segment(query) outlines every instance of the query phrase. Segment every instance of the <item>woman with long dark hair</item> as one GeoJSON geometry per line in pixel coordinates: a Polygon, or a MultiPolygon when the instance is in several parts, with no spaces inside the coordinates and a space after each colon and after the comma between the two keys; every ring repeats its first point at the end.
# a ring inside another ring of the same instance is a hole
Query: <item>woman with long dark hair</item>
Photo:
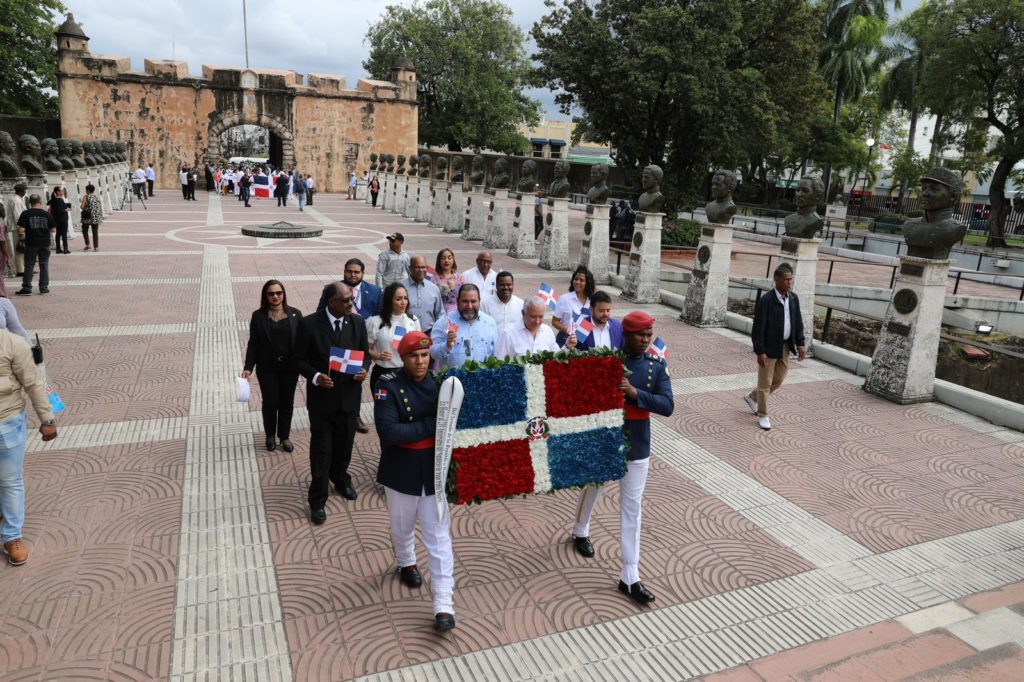
{"type": "Polygon", "coordinates": [[[290,453],[294,448],[290,440],[290,431],[298,373],[294,366],[293,355],[296,334],[302,315],[298,309],[288,306],[285,289],[280,281],[272,279],[263,284],[260,300],[260,307],[252,313],[249,329],[249,335],[242,377],[248,380],[255,368],[262,396],[262,410],[267,450],[272,451],[276,449],[275,434],[283,450],[290,453]]]}
{"type": "Polygon", "coordinates": [[[457,270],[457,265],[453,251],[448,248],[442,248],[436,256],[434,282],[440,289],[443,303],[446,312],[451,312],[457,308],[457,301],[458,291],[463,282],[462,276],[457,270]]]}
{"type": "Polygon", "coordinates": [[[421,331],[417,318],[408,313],[409,297],[405,286],[399,282],[393,282],[385,288],[379,314],[368,318],[366,322],[370,356],[374,363],[370,375],[370,390],[374,393],[380,376],[403,366],[397,348],[400,335],[414,331],[421,331]]]}
{"type": "Polygon", "coordinates": [[[596,283],[593,275],[586,266],[579,265],[572,275],[568,292],[559,297],[552,319],[552,325],[557,332],[556,341],[560,346],[564,345],[567,335],[567,331],[573,320],[573,315],[578,315],[585,309],[590,310],[590,297],[596,292],[596,283]]]}

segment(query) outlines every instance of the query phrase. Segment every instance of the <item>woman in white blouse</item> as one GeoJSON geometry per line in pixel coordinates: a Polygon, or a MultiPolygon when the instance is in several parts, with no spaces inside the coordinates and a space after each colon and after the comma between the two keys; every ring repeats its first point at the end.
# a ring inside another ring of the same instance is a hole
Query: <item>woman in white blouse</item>
{"type": "Polygon", "coordinates": [[[397,350],[398,335],[421,330],[417,318],[407,313],[409,299],[407,290],[401,283],[395,282],[385,287],[380,314],[368,318],[366,322],[370,356],[374,364],[370,376],[371,393],[375,391],[379,377],[386,373],[403,366],[397,350]]]}
{"type": "Polygon", "coordinates": [[[573,320],[573,316],[580,314],[584,308],[589,310],[590,304],[590,297],[596,290],[595,278],[588,268],[582,265],[577,267],[572,276],[568,293],[564,294],[557,299],[556,307],[552,319],[552,326],[557,332],[556,341],[560,347],[564,345],[567,337],[567,331],[573,320]]]}

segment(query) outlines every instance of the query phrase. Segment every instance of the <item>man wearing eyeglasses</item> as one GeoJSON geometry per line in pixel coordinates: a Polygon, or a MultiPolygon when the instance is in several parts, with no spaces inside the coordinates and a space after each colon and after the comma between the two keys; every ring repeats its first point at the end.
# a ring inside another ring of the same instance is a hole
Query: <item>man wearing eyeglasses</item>
{"type": "MultiPolygon", "coordinates": [[[[380,288],[364,280],[365,265],[359,258],[351,258],[344,264],[344,283],[352,288],[354,299],[353,306],[355,311],[364,319],[368,319],[378,313],[382,298],[382,292],[380,288]]],[[[327,284],[324,289],[316,310],[319,313],[326,309],[327,302],[331,285],[327,284]]]]}
{"type": "Polygon", "coordinates": [[[298,372],[307,379],[307,405],[310,423],[310,454],[311,482],[308,494],[311,522],[319,526],[326,521],[325,509],[331,482],[339,494],[349,500],[355,500],[357,495],[348,472],[359,412],[362,383],[367,374],[366,368],[369,364],[368,339],[364,320],[353,313],[354,296],[351,287],[344,283],[331,283],[326,310],[305,317],[299,326],[296,340],[295,359],[298,372]],[[363,367],[356,376],[330,369],[331,347],[364,352],[363,367]]]}
{"type": "Polygon", "coordinates": [[[495,295],[496,291],[496,285],[497,273],[492,269],[493,259],[491,252],[487,251],[481,251],[476,258],[476,267],[463,273],[463,282],[474,284],[478,287],[482,300],[486,300],[495,295]]]}

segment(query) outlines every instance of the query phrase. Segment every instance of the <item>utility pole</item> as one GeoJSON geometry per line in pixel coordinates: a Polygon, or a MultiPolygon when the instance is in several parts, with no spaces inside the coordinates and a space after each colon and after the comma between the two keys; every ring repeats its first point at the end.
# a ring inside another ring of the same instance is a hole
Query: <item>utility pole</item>
{"type": "Polygon", "coordinates": [[[247,70],[249,67],[249,52],[248,48],[247,25],[247,21],[246,0],[242,0],[243,10],[243,27],[244,39],[245,59],[245,63],[247,70]]]}

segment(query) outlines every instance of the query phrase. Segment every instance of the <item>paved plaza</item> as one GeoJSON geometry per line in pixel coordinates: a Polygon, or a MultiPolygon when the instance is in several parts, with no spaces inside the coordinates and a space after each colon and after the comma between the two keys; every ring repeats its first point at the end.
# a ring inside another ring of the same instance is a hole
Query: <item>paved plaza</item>
{"type": "MultiPolygon", "coordinates": [[[[176,190],[164,190],[142,211],[116,213],[101,228],[99,253],[83,253],[81,237],[72,242],[73,255],[51,257],[51,293],[14,300],[26,328],[43,338],[47,369],[68,407],[58,420],[59,438],[44,445],[31,430],[26,460],[28,564],[18,568],[0,564],[0,680],[513,680],[677,680],[716,674],[736,680],[1022,679],[1024,671],[1024,436],[938,404],[895,406],[861,390],[862,379],[812,359],[796,366],[772,406],[773,430],[762,432],[740,396],[755,383],[756,367],[748,339],[735,331],[687,327],[667,306],[642,306],[658,319],[655,333],[668,341],[676,412],[654,421],[654,455],[644,503],[641,574],[658,601],[642,609],[618,592],[618,487],[612,484],[595,511],[592,535],[597,555],[588,561],[574,553],[568,539],[578,495],[569,492],[453,508],[457,629],[444,635],[434,632],[429,591],[402,587],[395,573],[383,490],[374,483],[379,449],[374,433],[357,438],[351,473],[360,498],[350,503],[332,492],[324,526],[312,526],[307,518],[308,426],[301,386],[297,397],[293,454],[264,451],[258,387],[248,406],[234,402],[234,379],[241,371],[249,318],[266,278],[282,279],[291,305],[312,313],[325,282],[338,278],[347,257],[363,257],[369,278],[387,232],[403,231],[406,250],[432,259],[441,246],[452,246],[462,269],[470,267],[480,246],[338,195],[319,195],[305,214],[261,199],[248,210],[232,197],[183,202],[176,190]],[[278,220],[319,223],[324,236],[300,241],[243,237],[239,225],[278,220]]],[[[496,254],[495,267],[516,273],[516,293],[523,297],[545,282],[565,291],[570,276],[496,254]]],[[[573,258],[578,253],[583,214],[573,215],[573,258]]],[[[616,297],[616,317],[634,308],[616,297]]],[[[368,388],[362,414],[373,420],[368,388]]]]}

